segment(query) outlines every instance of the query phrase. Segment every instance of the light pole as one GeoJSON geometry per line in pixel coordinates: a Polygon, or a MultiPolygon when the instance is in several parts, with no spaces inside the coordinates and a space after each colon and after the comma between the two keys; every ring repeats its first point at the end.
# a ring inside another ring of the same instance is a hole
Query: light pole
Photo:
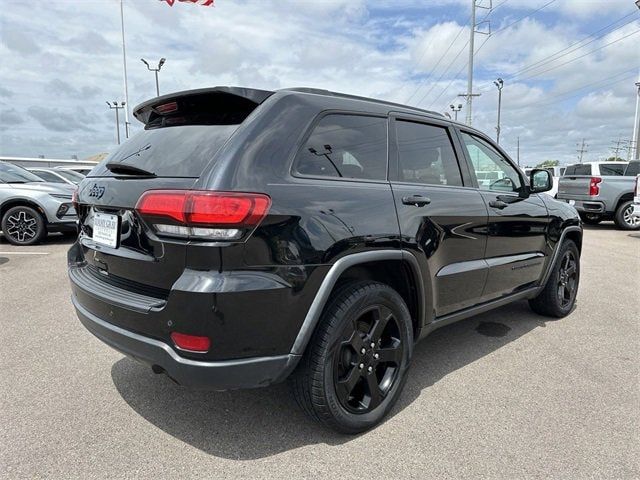
{"type": "Polygon", "coordinates": [[[458,113],[461,109],[462,108],[462,104],[458,104],[457,106],[452,104],[450,104],[450,108],[454,113],[454,117],[455,121],[457,121],[458,113]]]}
{"type": "Polygon", "coordinates": [[[166,60],[164,57],[160,59],[156,68],[152,68],[149,64],[145,59],[141,58],[141,60],[147,67],[148,71],[153,71],[155,75],[156,89],[157,96],[160,96],[159,89],[159,85],[158,72],[160,71],[166,60]]]}
{"type": "Polygon", "coordinates": [[[499,78],[493,83],[498,89],[498,110],[497,115],[496,138],[496,143],[499,144],[500,135],[501,129],[500,125],[501,109],[501,105],[502,89],[504,85],[503,79],[499,78]]]}
{"type": "Polygon", "coordinates": [[[116,126],[117,140],[118,146],[120,143],[120,139],[119,118],[119,110],[124,108],[125,106],[125,102],[121,102],[119,105],[117,101],[115,101],[111,102],[107,101],[106,102],[110,109],[115,109],[115,116],[116,126]]]}

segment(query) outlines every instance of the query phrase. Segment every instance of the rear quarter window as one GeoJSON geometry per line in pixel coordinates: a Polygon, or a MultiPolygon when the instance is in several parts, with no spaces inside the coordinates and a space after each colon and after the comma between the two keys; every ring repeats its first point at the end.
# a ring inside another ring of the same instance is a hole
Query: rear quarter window
{"type": "Polygon", "coordinates": [[[330,114],[321,118],[315,126],[294,160],[294,172],[301,176],[375,180],[385,180],[387,175],[387,117],[377,117],[361,115],[341,114],[330,114]]]}
{"type": "Polygon", "coordinates": [[[606,164],[599,164],[600,175],[607,176],[607,175],[612,176],[620,176],[624,175],[624,172],[626,168],[627,164],[623,163],[610,163],[606,164]]]}

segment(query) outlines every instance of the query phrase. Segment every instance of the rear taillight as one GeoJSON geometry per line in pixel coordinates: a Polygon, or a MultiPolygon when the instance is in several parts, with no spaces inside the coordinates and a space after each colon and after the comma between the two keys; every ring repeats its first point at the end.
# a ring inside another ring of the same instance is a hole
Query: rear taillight
{"type": "Polygon", "coordinates": [[[271,203],[270,197],[264,194],[253,193],[165,190],[149,190],[141,196],[136,206],[136,210],[151,223],[159,234],[163,235],[214,240],[238,240],[249,230],[255,228],[266,215],[271,203]]]}
{"type": "Polygon", "coordinates": [[[635,188],[635,195],[636,197],[640,197],[640,175],[638,175],[637,177],[636,175],[635,188]]]}
{"type": "Polygon", "coordinates": [[[210,347],[210,338],[203,336],[198,336],[185,334],[177,332],[172,332],[170,335],[176,347],[181,350],[190,351],[188,352],[206,353],[210,347]]]}
{"type": "Polygon", "coordinates": [[[598,177],[591,177],[589,185],[589,195],[591,196],[595,196],[599,195],[599,185],[602,181],[602,178],[598,177]]]}
{"type": "Polygon", "coordinates": [[[76,212],[78,211],[78,189],[76,189],[73,191],[72,198],[72,204],[76,212]]]}

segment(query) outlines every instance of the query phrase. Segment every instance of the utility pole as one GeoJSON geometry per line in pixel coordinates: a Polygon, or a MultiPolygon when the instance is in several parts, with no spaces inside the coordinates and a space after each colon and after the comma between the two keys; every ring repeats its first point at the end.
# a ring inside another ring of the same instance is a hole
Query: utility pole
{"type": "Polygon", "coordinates": [[[476,8],[478,7],[492,10],[492,4],[491,0],[488,8],[477,4],[477,0],[471,0],[471,19],[470,28],[469,51],[468,69],[467,90],[466,94],[458,95],[466,98],[466,124],[470,126],[472,125],[472,101],[474,96],[478,96],[481,94],[473,94],[473,79],[474,57],[474,37],[476,33],[491,34],[484,32],[476,31],[477,24],[476,21],[476,8]]]}
{"type": "Polygon", "coordinates": [[[615,147],[612,147],[611,149],[614,153],[614,161],[616,161],[620,158],[619,155],[620,145],[622,142],[620,135],[618,139],[618,140],[611,143],[615,144],[615,147]]]}
{"type": "Polygon", "coordinates": [[[517,165],[520,166],[520,146],[519,135],[517,138],[517,165]]]}
{"type": "Polygon", "coordinates": [[[640,160],[640,81],[635,83],[637,90],[636,102],[636,106],[633,137],[632,141],[635,147],[635,151],[634,160],[640,160]]]}
{"type": "Polygon", "coordinates": [[[160,96],[159,87],[159,80],[158,76],[159,72],[166,61],[164,57],[160,59],[156,68],[152,68],[149,64],[145,59],[141,58],[141,61],[146,65],[148,70],[154,72],[155,74],[156,89],[156,93],[158,97],[160,96]]]}
{"type": "Polygon", "coordinates": [[[499,144],[501,128],[500,125],[501,111],[501,107],[502,89],[504,85],[504,82],[502,78],[498,78],[494,83],[498,90],[498,111],[497,115],[496,138],[496,143],[499,144]]]}
{"type": "Polygon", "coordinates": [[[122,47],[123,59],[123,75],[124,91],[125,101],[123,104],[125,107],[124,114],[125,112],[125,138],[129,138],[129,130],[130,124],[129,120],[128,105],[129,102],[128,95],[127,68],[126,59],[125,35],[124,20],[124,15],[123,0],[120,0],[121,26],[122,47]]]}
{"type": "Polygon", "coordinates": [[[458,113],[461,109],[462,108],[462,104],[456,104],[458,105],[450,104],[450,108],[454,113],[455,121],[457,121],[458,113]]]}
{"type": "Polygon", "coordinates": [[[119,110],[125,108],[125,102],[121,102],[119,105],[117,101],[110,102],[108,101],[106,102],[110,109],[115,109],[116,132],[117,136],[117,142],[119,146],[120,144],[120,139],[119,116],[119,110]]]}
{"type": "Polygon", "coordinates": [[[583,159],[583,154],[587,152],[586,146],[587,148],[588,146],[585,142],[586,139],[584,137],[582,140],[581,147],[579,143],[575,145],[580,146],[580,148],[577,149],[577,152],[579,156],[579,163],[582,163],[583,159]]]}

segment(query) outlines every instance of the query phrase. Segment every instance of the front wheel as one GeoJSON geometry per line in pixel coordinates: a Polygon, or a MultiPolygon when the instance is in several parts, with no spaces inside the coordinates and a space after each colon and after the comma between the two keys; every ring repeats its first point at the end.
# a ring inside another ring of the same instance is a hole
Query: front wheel
{"type": "Polygon", "coordinates": [[[578,249],[575,243],[570,240],[566,240],[560,247],[560,249],[557,260],[553,266],[546,285],[536,298],[529,300],[529,304],[532,310],[539,314],[552,317],[561,318],[569,314],[574,307],[579,283],[580,273],[580,257],[578,249]]]}
{"type": "Polygon", "coordinates": [[[407,307],[401,296],[389,286],[376,282],[360,282],[345,285],[334,294],[324,313],[301,362],[291,378],[291,385],[298,404],[313,419],[339,432],[353,434],[364,431],[378,424],[397,401],[403,387],[413,348],[413,335],[411,318],[407,307]]]}
{"type": "Polygon", "coordinates": [[[32,208],[27,206],[15,206],[6,211],[2,218],[1,223],[2,232],[7,240],[14,245],[21,245],[26,246],[38,243],[46,234],[46,227],[43,219],[39,212],[32,208]]]}
{"type": "Polygon", "coordinates": [[[620,229],[627,230],[636,230],[640,229],[640,218],[632,216],[634,208],[632,201],[628,201],[621,204],[616,211],[614,219],[616,224],[620,229]]]}

